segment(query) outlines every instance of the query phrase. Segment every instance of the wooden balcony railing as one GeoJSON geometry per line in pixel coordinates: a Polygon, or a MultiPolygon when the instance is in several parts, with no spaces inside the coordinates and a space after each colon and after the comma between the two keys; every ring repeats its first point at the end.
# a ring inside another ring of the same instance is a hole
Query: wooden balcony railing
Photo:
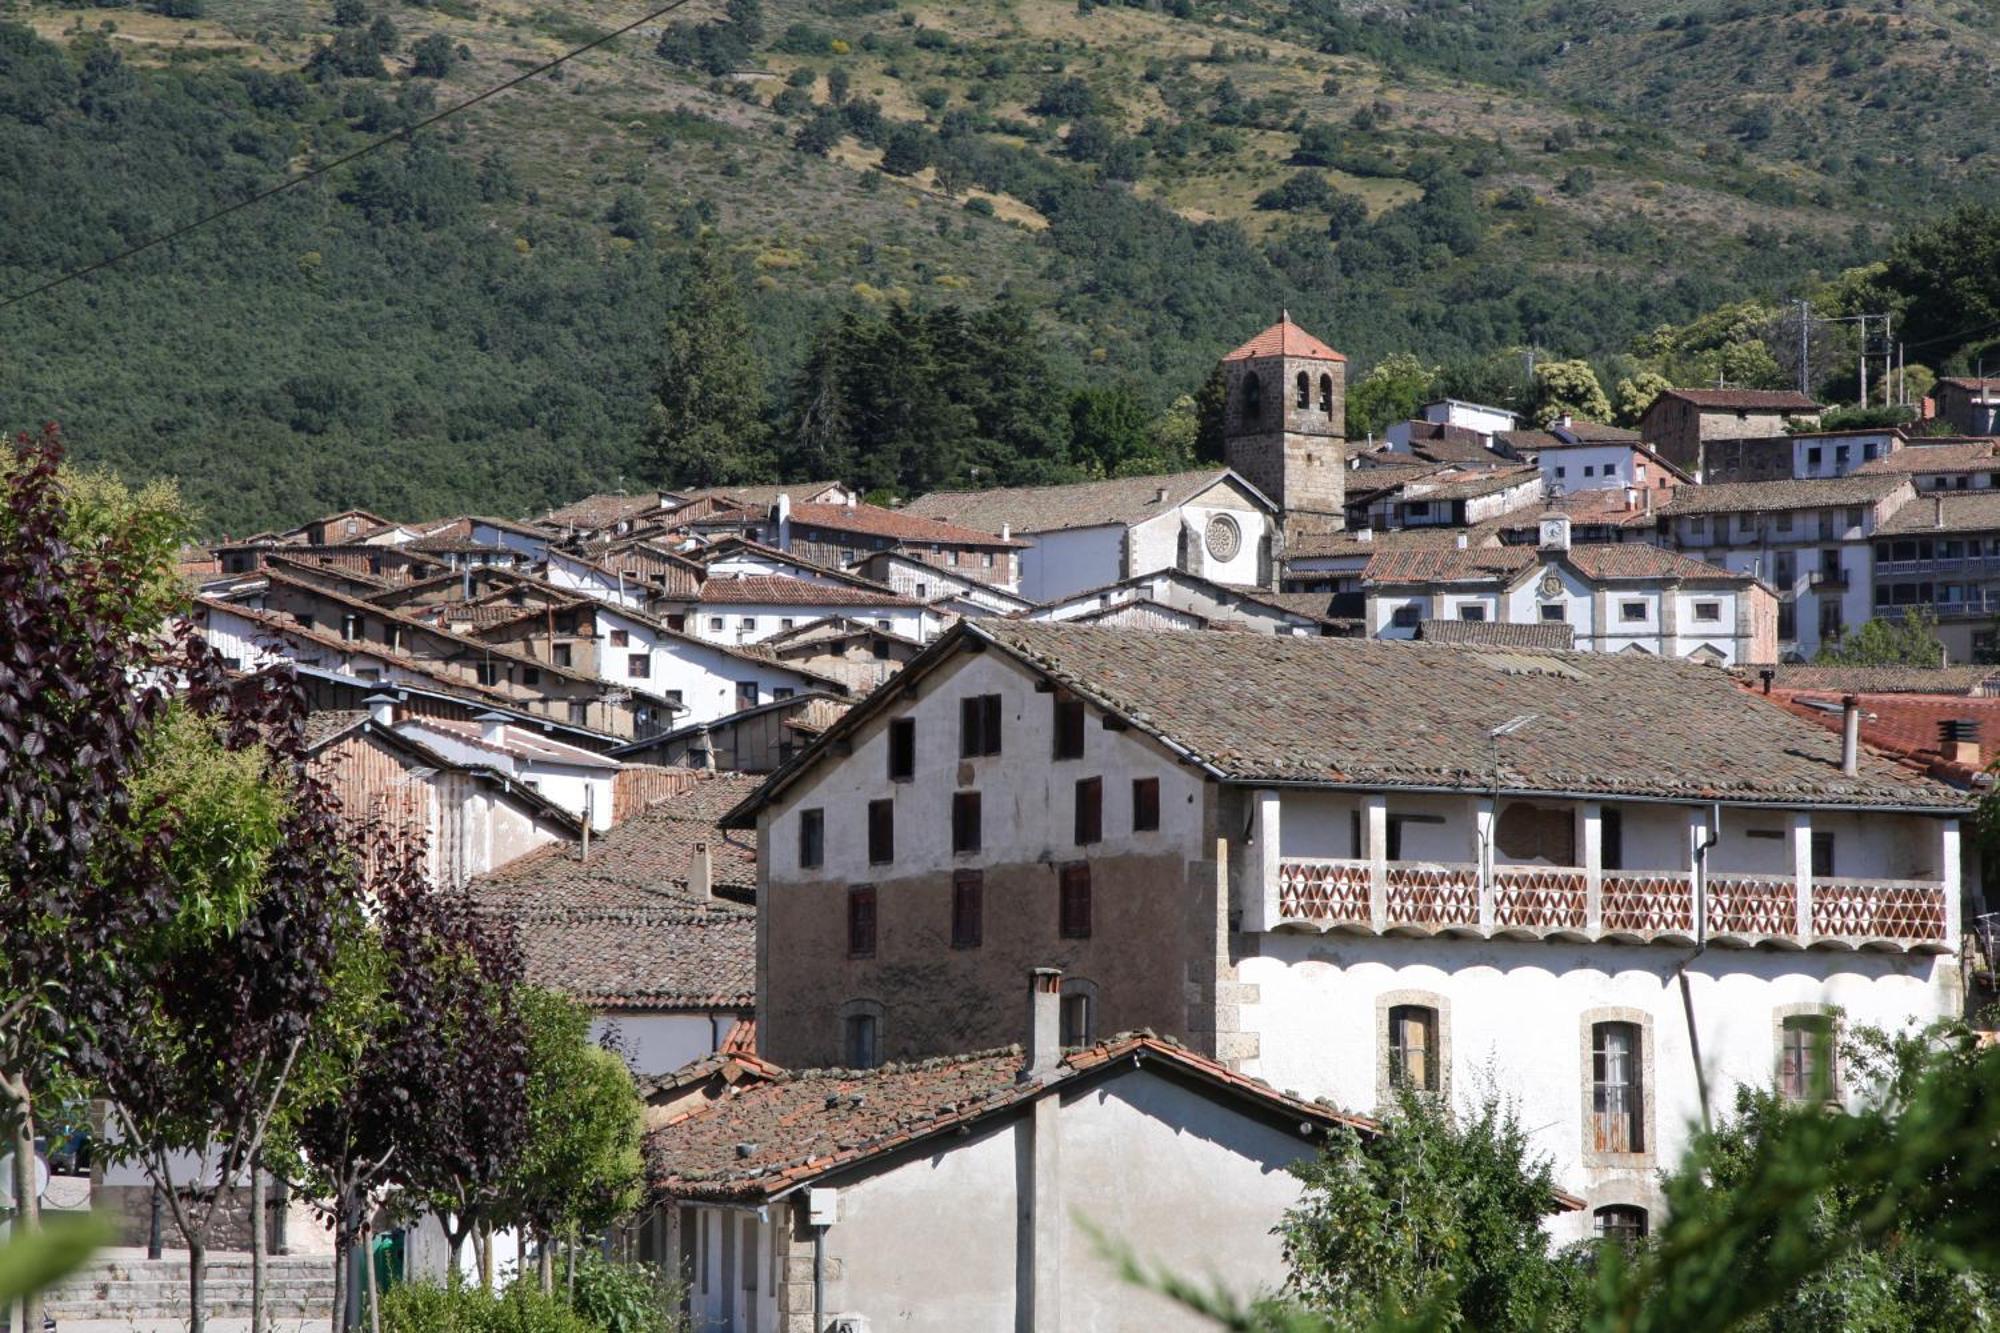
{"type": "MultiPolygon", "coordinates": [[[[1699,936],[1694,876],[1686,870],[1606,871],[1594,876],[1581,867],[1499,865],[1483,876],[1475,863],[1387,862],[1378,879],[1366,860],[1286,858],[1278,862],[1277,923],[1339,929],[1469,932],[1482,934],[1685,943],[1699,936]]],[[[1719,944],[1898,948],[1948,950],[1951,909],[1940,881],[1824,878],[1812,882],[1802,911],[1798,884],[1791,876],[1719,872],[1707,875],[1706,934],[1719,944]]]]}

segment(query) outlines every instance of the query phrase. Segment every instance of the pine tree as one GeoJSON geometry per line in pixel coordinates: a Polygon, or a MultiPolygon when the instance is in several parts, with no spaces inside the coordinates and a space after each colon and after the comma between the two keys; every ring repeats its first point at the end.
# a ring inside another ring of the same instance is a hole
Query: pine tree
{"type": "Polygon", "coordinates": [[[737,272],[712,236],[697,245],[679,297],[669,315],[664,346],[655,374],[655,401],[650,410],[644,450],[651,477],[660,484],[703,486],[755,480],[766,472],[769,461],[764,417],[765,367],[753,345],[737,272]]]}

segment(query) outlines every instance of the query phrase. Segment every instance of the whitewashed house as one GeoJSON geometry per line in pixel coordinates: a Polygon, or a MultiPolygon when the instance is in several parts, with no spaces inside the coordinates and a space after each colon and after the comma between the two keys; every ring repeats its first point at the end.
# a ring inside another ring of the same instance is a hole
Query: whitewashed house
{"type": "Polygon", "coordinates": [[[663,697],[684,712],[676,712],[676,725],[710,722],[763,702],[820,689],[846,690],[846,686],[811,671],[740,650],[725,632],[711,638],[684,632],[628,609],[600,604],[594,608],[593,663],[599,680],[663,697]]]}
{"type": "Polygon", "coordinates": [[[1401,1083],[1467,1100],[1491,1084],[1519,1100],[1522,1122],[1589,1213],[1553,1224],[1556,1238],[1644,1229],[1661,1206],[1658,1172],[1677,1161],[1704,1109],[1720,1113],[1745,1083],[1805,1095],[1830,1024],[1906,1027],[1959,1011],[1966,795],[1877,755],[1831,732],[1741,688],[1727,673],[1663,657],[1236,634],[1148,634],[1009,621],[962,622],[723,821],[759,831],[758,1054],[792,1068],[913,1061],[1007,1042],[1023,969],[1060,967],[1066,1045],[1147,1026],[1249,1075],[1366,1113],[1401,1083]]]}
{"type": "Polygon", "coordinates": [[[1064,1041],[1059,1010],[1062,973],[1048,968],[1032,974],[1033,998],[1020,1045],[873,1069],[778,1070],[755,1058],[718,1057],[687,1070],[651,1115],[664,1122],[648,1139],[655,1215],[641,1233],[641,1256],[689,1272],[688,1313],[695,1328],[723,1333],[815,1333],[828,1329],[920,1328],[1005,1333],[1020,1329],[1198,1330],[1211,1322],[1122,1280],[1092,1233],[1093,1227],[1180,1276],[1215,1281],[1243,1298],[1275,1293],[1287,1274],[1275,1226],[1302,1191],[1288,1167],[1315,1154],[1331,1130],[1359,1123],[1322,1104],[1278,1092],[1174,1043],[1143,1033],[1081,1043],[1064,1041]]]}
{"type": "Polygon", "coordinates": [[[937,615],[915,600],[887,590],[836,579],[812,580],[782,575],[739,573],[719,574],[712,571],[686,614],[689,633],[710,642],[740,645],[754,644],[821,619],[857,618],[905,638],[921,641],[933,636],[941,624],[937,615]]]}
{"type": "Polygon", "coordinates": [[[1750,573],[1736,573],[1642,542],[1571,545],[1569,517],[1553,512],[1543,517],[1539,545],[1386,550],[1376,553],[1361,574],[1367,634],[1377,638],[1416,639],[1424,622],[1443,620],[1494,624],[1564,626],[1578,650],[1681,657],[1721,666],[1777,662],[1777,595],[1750,573]]]}
{"type": "MultiPolygon", "coordinates": [[[[1482,437],[1490,450],[1495,434],[1516,430],[1520,418],[1511,410],[1453,399],[1443,399],[1421,405],[1418,421],[1429,425],[1450,427],[1482,437]]],[[[1413,421],[1393,423],[1385,430],[1384,437],[1390,449],[1399,452],[1408,452],[1411,446],[1413,421]]]]}
{"type": "Polygon", "coordinates": [[[905,512],[1030,541],[1020,556],[1020,596],[1039,603],[1156,570],[1177,569],[1234,586],[1266,586],[1271,582],[1279,515],[1271,500],[1229,468],[1051,486],[1011,488],[972,492],[936,492],[911,501],[905,512]]]}

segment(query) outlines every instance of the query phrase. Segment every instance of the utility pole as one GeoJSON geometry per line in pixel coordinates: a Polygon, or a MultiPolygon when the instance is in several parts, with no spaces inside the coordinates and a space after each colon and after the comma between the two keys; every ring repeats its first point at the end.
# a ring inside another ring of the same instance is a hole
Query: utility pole
{"type": "Polygon", "coordinates": [[[1861,318],[1861,333],[1859,347],[1859,406],[1865,409],[1868,405],[1869,398],[1868,375],[1868,316],[1864,314],[1861,318]]]}
{"type": "Polygon", "coordinates": [[[1797,303],[1799,317],[1798,388],[1801,395],[1809,395],[1809,346],[1810,308],[1808,300],[1800,299],[1797,303]]]}

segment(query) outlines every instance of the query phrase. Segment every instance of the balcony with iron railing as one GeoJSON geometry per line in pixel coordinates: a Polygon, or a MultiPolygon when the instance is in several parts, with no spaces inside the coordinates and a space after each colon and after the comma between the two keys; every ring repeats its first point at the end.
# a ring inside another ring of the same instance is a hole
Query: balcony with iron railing
{"type": "Polygon", "coordinates": [[[1251,867],[1269,872],[1261,901],[1246,916],[1243,928],[1388,935],[1536,939],[1690,946],[1853,949],[1946,954],[1957,947],[1956,829],[1951,830],[1938,848],[1946,872],[1938,879],[1900,879],[1757,872],[1707,867],[1604,868],[1597,848],[1586,848],[1586,866],[1509,864],[1478,855],[1467,861],[1282,856],[1252,841],[1251,867]]]}

